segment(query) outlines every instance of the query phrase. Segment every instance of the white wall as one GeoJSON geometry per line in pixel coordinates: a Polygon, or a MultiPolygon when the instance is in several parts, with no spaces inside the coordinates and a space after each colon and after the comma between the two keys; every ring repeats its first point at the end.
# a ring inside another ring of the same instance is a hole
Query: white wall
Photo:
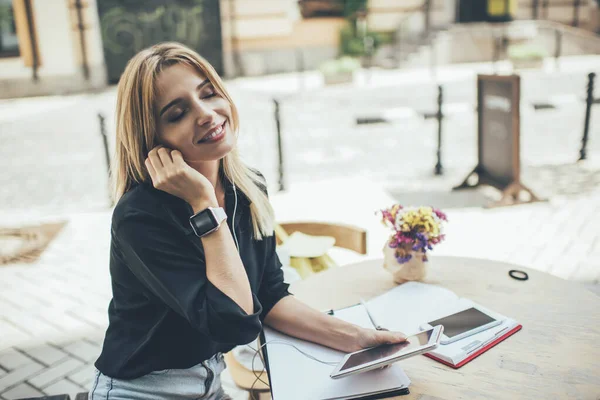
{"type": "MultiPolygon", "coordinates": [[[[39,0],[34,2],[34,15],[36,26],[36,36],[41,59],[41,65],[38,69],[38,75],[41,78],[46,76],[69,75],[74,74],[76,66],[75,62],[70,29],[72,25],[69,16],[69,11],[67,7],[67,0],[39,0]]],[[[20,57],[0,59],[0,79],[12,79],[29,78],[32,74],[31,67],[26,67],[20,57]]]]}
{"type": "Polygon", "coordinates": [[[16,79],[27,78],[31,77],[31,69],[25,66],[22,59],[17,57],[12,58],[0,58],[0,79],[5,79],[12,78],[16,79]]]}
{"type": "Polygon", "coordinates": [[[38,71],[40,77],[55,75],[70,75],[74,73],[76,68],[75,57],[72,41],[73,24],[70,18],[67,0],[39,0],[34,2],[34,13],[37,31],[38,46],[42,60],[42,64],[38,71]]]}
{"type": "Polygon", "coordinates": [[[40,65],[37,72],[38,80],[34,82],[32,67],[25,66],[22,58],[18,57],[0,59],[0,98],[70,93],[107,86],[106,73],[96,0],[85,0],[87,7],[83,9],[83,21],[85,28],[86,52],[90,75],[86,80],[83,71],[82,54],[76,9],[68,7],[74,0],[33,0],[37,45],[40,55],[40,65]]]}
{"type": "Polygon", "coordinates": [[[34,82],[32,67],[25,66],[22,58],[18,57],[0,59],[0,98],[60,94],[78,92],[94,88],[103,88],[107,83],[102,44],[98,18],[96,0],[86,0],[87,6],[83,11],[85,30],[87,60],[90,74],[89,79],[85,79],[82,66],[82,58],[76,10],[68,7],[73,0],[34,0],[32,3],[36,29],[37,46],[40,54],[40,65],[37,72],[38,80],[34,82]]]}
{"type": "Polygon", "coordinates": [[[289,1],[283,0],[225,0],[221,2],[221,18],[229,18],[230,11],[230,2],[233,2],[235,16],[239,18],[239,17],[274,15],[288,14],[290,6],[289,1]]]}

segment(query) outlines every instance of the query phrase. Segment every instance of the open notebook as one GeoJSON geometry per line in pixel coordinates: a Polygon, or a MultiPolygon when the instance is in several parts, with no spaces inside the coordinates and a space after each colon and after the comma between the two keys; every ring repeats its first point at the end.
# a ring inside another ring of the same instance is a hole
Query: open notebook
{"type": "MultiPolygon", "coordinates": [[[[367,302],[370,310],[378,322],[387,329],[401,331],[407,333],[418,331],[422,324],[469,308],[476,304],[471,300],[457,296],[454,292],[439,286],[417,282],[407,282],[367,302]]],[[[501,324],[495,327],[446,345],[439,345],[437,349],[424,355],[457,369],[508,337],[520,330],[522,326],[517,321],[477,304],[477,306],[498,320],[504,320],[501,324]]]]}
{"type": "MultiPolygon", "coordinates": [[[[409,379],[398,364],[394,364],[389,368],[371,371],[335,380],[329,377],[336,365],[325,365],[308,358],[290,346],[270,341],[285,342],[292,344],[308,354],[323,361],[332,362],[339,362],[346,353],[288,336],[265,326],[264,331],[265,354],[269,372],[273,400],[314,400],[371,399],[408,394],[409,379]]],[[[336,311],[335,316],[351,323],[365,327],[373,328],[366,312],[362,306],[354,306],[345,309],[336,311]]]]}

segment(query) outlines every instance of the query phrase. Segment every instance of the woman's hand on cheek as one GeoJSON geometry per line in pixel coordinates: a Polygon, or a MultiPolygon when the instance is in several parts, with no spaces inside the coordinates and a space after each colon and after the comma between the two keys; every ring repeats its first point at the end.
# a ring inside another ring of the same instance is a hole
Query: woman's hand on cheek
{"type": "Polygon", "coordinates": [[[145,164],[149,172],[154,187],[158,189],[183,199],[191,205],[195,213],[209,206],[217,206],[217,202],[214,188],[208,179],[190,166],[185,162],[181,153],[177,150],[172,150],[162,146],[158,146],[150,151],[146,160],[145,164]]]}

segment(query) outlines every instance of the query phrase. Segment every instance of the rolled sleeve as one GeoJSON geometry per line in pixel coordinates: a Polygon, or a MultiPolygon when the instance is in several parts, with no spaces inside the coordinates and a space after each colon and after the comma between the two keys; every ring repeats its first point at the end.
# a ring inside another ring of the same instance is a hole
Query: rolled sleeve
{"type": "Polygon", "coordinates": [[[229,297],[208,280],[206,293],[207,303],[207,315],[209,320],[204,325],[208,327],[211,331],[209,337],[220,339],[216,341],[227,343],[246,344],[251,342],[256,339],[262,328],[259,318],[263,309],[259,300],[255,294],[252,294],[254,306],[253,314],[248,314],[229,297]]]}
{"type": "Polygon", "coordinates": [[[281,263],[276,252],[276,239],[274,235],[264,239],[267,243],[266,250],[267,255],[265,269],[258,296],[259,300],[262,305],[262,311],[260,315],[260,320],[263,321],[272,308],[283,298],[290,295],[288,284],[284,282],[284,276],[281,263]]]}
{"type": "Polygon", "coordinates": [[[117,240],[126,263],[132,272],[148,290],[178,314],[187,320],[192,326],[211,340],[219,343],[244,344],[253,341],[258,335],[262,327],[260,316],[263,310],[259,299],[253,294],[254,309],[252,314],[247,314],[242,308],[207,279],[205,260],[201,250],[192,244],[186,236],[175,229],[169,224],[149,214],[124,219],[116,230],[117,240]]]}

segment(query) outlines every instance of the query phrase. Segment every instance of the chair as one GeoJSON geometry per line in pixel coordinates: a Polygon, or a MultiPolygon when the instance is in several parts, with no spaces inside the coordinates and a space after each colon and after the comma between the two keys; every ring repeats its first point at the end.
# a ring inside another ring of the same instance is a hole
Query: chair
{"type": "Polygon", "coordinates": [[[290,222],[276,225],[275,229],[278,245],[284,244],[283,248],[287,248],[290,254],[289,265],[295,269],[302,279],[306,278],[314,274],[339,265],[330,257],[330,251],[334,247],[343,248],[363,255],[367,253],[366,236],[366,231],[356,227],[346,225],[316,222],[290,222]]]}
{"type": "MultiPolygon", "coordinates": [[[[289,222],[278,224],[288,236],[296,232],[300,232],[308,235],[317,236],[329,236],[335,238],[335,246],[347,249],[363,255],[367,254],[367,234],[365,230],[354,226],[319,222],[289,222]]],[[[285,238],[280,237],[283,233],[276,228],[276,235],[280,245],[285,238]]]]}
{"type": "MultiPolygon", "coordinates": [[[[328,236],[335,238],[335,246],[353,251],[364,256],[367,252],[367,235],[366,231],[360,228],[348,225],[337,224],[318,222],[287,222],[277,224],[275,228],[275,232],[278,245],[281,245],[291,235],[296,232],[300,232],[312,236],[328,236]]],[[[260,393],[264,393],[269,391],[269,387],[263,383],[259,381],[252,387],[256,379],[254,372],[247,369],[235,359],[232,352],[225,354],[225,359],[230,373],[235,384],[239,387],[248,391],[250,400],[259,399],[260,393]]],[[[328,255],[320,257],[321,261],[331,265],[333,262],[328,255]]],[[[268,383],[268,378],[266,372],[262,372],[261,379],[268,383]]]]}

